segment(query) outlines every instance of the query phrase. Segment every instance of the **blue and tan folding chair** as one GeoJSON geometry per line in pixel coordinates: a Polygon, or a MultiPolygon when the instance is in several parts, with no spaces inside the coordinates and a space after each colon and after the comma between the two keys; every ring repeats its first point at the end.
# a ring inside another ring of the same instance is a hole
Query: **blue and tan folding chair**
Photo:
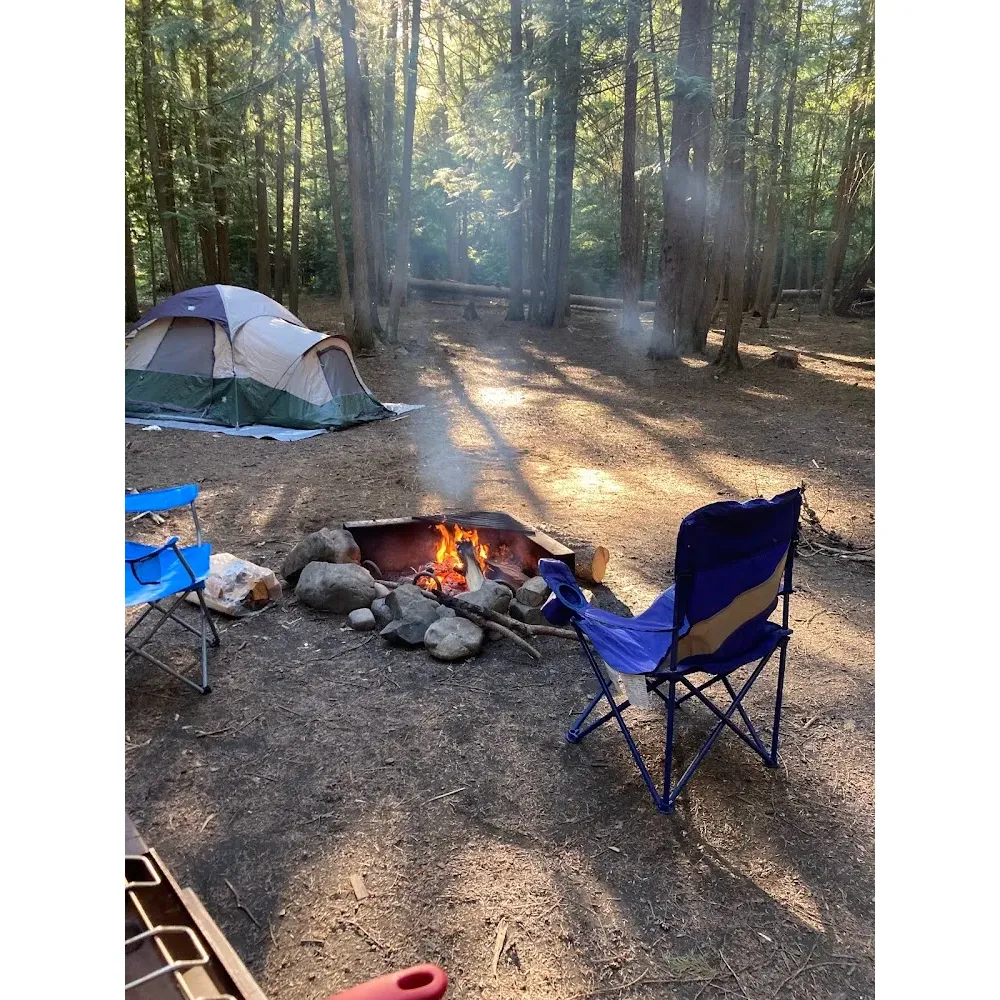
{"type": "Polygon", "coordinates": [[[612,718],[616,721],[658,809],[667,813],[725,728],[733,731],[771,768],[777,767],[783,683],[789,637],[789,600],[801,502],[799,489],[765,500],[715,502],[692,513],[682,521],[677,538],[674,585],[636,618],[625,618],[590,606],[567,566],[555,560],[540,560],[539,571],[554,592],[542,609],[550,623],[573,625],[597,679],[600,688],[565,736],[573,744],[612,718]],[[631,701],[618,701],[598,657],[614,672],[644,677],[646,694],[655,693],[666,705],[666,736],[662,793],[658,790],[623,716],[631,701]],[[672,784],[675,708],[693,698],[710,710],[718,721],[676,784],[672,784]],[[779,654],[773,719],[768,743],[751,722],[744,701],[776,650],[779,654]],[[729,707],[720,707],[705,691],[720,686],[729,694],[729,707]],[[737,691],[732,673],[751,664],[753,669],[737,691]],[[610,710],[588,724],[587,720],[604,700],[610,710]],[[781,624],[769,620],[781,598],[781,624]],[[708,678],[696,684],[690,677],[704,673],[708,678]]]}
{"type": "Polygon", "coordinates": [[[203,694],[209,694],[207,654],[208,635],[211,631],[213,647],[219,645],[219,636],[206,608],[203,591],[209,571],[211,544],[203,543],[195,503],[199,490],[196,484],[125,495],[125,514],[163,511],[189,506],[195,524],[196,545],[180,547],[176,535],[158,547],[125,541],[125,605],[131,607],[148,604],[147,608],[126,631],[126,665],[137,655],[203,694]],[[144,649],[146,645],[169,619],[201,639],[201,684],[184,676],[144,649]],[[182,619],[175,613],[186,604],[185,599],[190,592],[196,594],[200,613],[200,630],[182,619]],[[155,611],[161,617],[140,642],[131,639],[150,613],[155,611]]]}

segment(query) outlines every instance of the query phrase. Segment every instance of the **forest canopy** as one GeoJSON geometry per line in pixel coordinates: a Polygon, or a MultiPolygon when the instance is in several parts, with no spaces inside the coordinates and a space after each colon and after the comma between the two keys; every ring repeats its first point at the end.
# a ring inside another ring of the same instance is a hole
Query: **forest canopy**
{"type": "Polygon", "coordinates": [[[657,300],[651,354],[664,358],[703,349],[709,324],[725,318],[728,364],[738,364],[739,321],[748,310],[765,326],[782,288],[815,289],[821,311],[844,310],[874,274],[874,33],[872,0],[424,0],[126,0],[126,313],[186,287],[222,281],[258,289],[296,308],[303,290],[342,297],[346,330],[363,347],[383,332],[376,307],[388,302],[396,262],[408,255],[406,275],[511,288],[508,318],[562,324],[571,292],[624,299],[623,329],[637,334],[639,299],[657,300]],[[408,68],[416,69],[407,108],[408,68]]]}

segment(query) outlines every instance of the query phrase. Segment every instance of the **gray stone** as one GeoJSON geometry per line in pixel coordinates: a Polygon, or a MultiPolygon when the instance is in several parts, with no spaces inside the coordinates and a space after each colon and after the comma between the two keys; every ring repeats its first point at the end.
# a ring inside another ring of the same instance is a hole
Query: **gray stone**
{"type": "Polygon", "coordinates": [[[391,621],[380,632],[381,637],[393,645],[417,648],[421,646],[426,632],[435,619],[429,622],[416,619],[405,620],[401,619],[391,621]]]}
{"type": "Polygon", "coordinates": [[[376,598],[375,583],[369,571],[354,563],[339,564],[323,562],[310,562],[299,575],[295,590],[297,598],[310,607],[345,614],[360,608],[368,608],[376,598]]]}
{"type": "Polygon", "coordinates": [[[516,591],[515,600],[521,604],[536,608],[542,606],[550,593],[549,587],[541,576],[537,576],[528,580],[516,591]]]}
{"type": "Polygon", "coordinates": [[[379,598],[372,603],[370,608],[378,628],[383,628],[393,620],[392,613],[387,607],[385,599],[379,598]]]}
{"type": "Polygon", "coordinates": [[[511,600],[511,589],[495,581],[487,580],[480,588],[474,591],[458,595],[457,599],[473,608],[479,608],[505,614],[511,600]]]}
{"type": "Polygon", "coordinates": [[[355,631],[370,631],[376,628],[376,619],[372,611],[368,608],[361,608],[350,612],[348,618],[349,624],[355,631]]]}
{"type": "Polygon", "coordinates": [[[507,613],[510,617],[527,624],[540,625],[544,625],[548,623],[542,612],[540,607],[534,607],[515,600],[510,603],[507,613]]]}
{"type": "Polygon", "coordinates": [[[438,602],[428,597],[424,591],[412,584],[403,584],[391,592],[385,600],[385,606],[392,619],[379,633],[391,643],[408,646],[419,646],[429,625],[438,619],[444,609],[438,602]]]}
{"type": "Polygon", "coordinates": [[[301,572],[308,564],[316,562],[335,564],[360,563],[360,550],[351,533],[343,529],[322,528],[300,540],[285,557],[282,567],[282,575],[290,584],[295,585],[301,572]]]}
{"type": "Polygon", "coordinates": [[[379,598],[387,598],[391,592],[390,588],[387,587],[377,581],[376,582],[376,591],[379,598]]]}
{"type": "Polygon", "coordinates": [[[428,628],[424,637],[424,643],[428,651],[434,658],[445,661],[459,660],[477,654],[481,649],[484,638],[484,630],[463,617],[441,619],[428,628]]]}
{"type": "Polygon", "coordinates": [[[438,605],[437,614],[437,618],[439,619],[456,617],[456,613],[453,608],[443,605],[438,605]]]}
{"type": "Polygon", "coordinates": [[[393,590],[386,599],[386,604],[395,619],[402,619],[408,616],[412,608],[414,613],[425,605],[432,605],[437,608],[437,602],[428,597],[425,591],[412,584],[402,584],[393,590]]]}

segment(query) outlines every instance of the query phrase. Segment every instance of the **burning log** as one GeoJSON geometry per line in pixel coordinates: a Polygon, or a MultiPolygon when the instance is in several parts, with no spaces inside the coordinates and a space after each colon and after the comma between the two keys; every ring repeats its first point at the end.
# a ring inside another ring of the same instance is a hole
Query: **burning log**
{"type": "Polygon", "coordinates": [[[516,590],[524,584],[528,578],[525,574],[515,570],[511,567],[505,566],[494,560],[486,558],[487,578],[506,584],[516,590]]]}
{"type": "Polygon", "coordinates": [[[480,589],[484,584],[486,579],[479,565],[475,548],[471,540],[466,539],[459,542],[457,546],[458,553],[462,563],[462,570],[466,578],[468,590],[473,591],[480,589]]]}

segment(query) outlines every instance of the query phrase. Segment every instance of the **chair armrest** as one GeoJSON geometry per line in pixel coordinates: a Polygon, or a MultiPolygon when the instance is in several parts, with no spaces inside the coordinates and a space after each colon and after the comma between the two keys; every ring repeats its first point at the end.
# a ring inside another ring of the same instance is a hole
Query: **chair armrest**
{"type": "Polygon", "coordinates": [[[166,550],[173,547],[176,551],[176,546],[179,540],[179,536],[174,536],[154,550],[132,559],[126,558],[125,562],[131,565],[136,565],[148,560],[156,558],[166,550]]]}
{"type": "Polygon", "coordinates": [[[125,493],[125,514],[141,513],[148,511],[154,512],[168,510],[189,505],[194,502],[200,492],[197,483],[135,493],[125,493]]]}
{"type": "MultiPolygon", "coordinates": [[[[143,580],[138,570],[144,563],[154,561],[167,549],[173,549],[176,555],[181,556],[177,548],[178,536],[174,536],[157,548],[133,559],[126,558],[125,563],[131,570],[137,582],[143,585],[151,585],[159,582],[159,577],[155,580],[143,580]]],[[[184,563],[190,575],[194,578],[189,567],[184,563]]]]}
{"type": "Polygon", "coordinates": [[[565,564],[557,560],[543,559],[538,562],[538,571],[553,593],[542,607],[543,614],[550,623],[557,625],[564,625],[570,622],[573,618],[582,616],[590,606],[585,596],[577,583],[573,574],[565,564]]]}

